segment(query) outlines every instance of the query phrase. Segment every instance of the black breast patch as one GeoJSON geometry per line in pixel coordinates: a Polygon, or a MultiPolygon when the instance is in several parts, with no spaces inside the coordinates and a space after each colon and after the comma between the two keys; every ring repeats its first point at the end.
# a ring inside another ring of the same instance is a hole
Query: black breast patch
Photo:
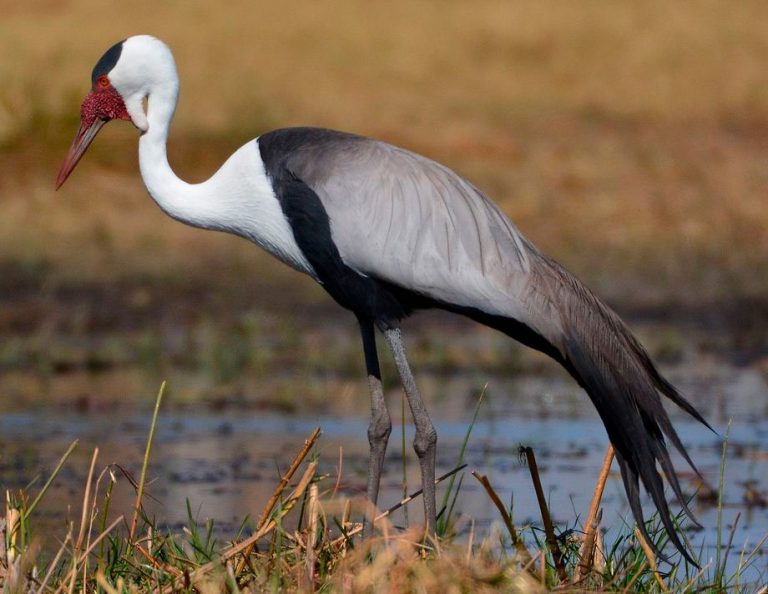
{"type": "Polygon", "coordinates": [[[288,169],[274,169],[270,178],[277,198],[284,214],[290,225],[296,242],[327,292],[342,306],[353,311],[358,317],[376,322],[381,327],[393,327],[413,309],[387,284],[359,273],[345,264],[332,237],[329,217],[318,195],[305,183],[288,169]]]}

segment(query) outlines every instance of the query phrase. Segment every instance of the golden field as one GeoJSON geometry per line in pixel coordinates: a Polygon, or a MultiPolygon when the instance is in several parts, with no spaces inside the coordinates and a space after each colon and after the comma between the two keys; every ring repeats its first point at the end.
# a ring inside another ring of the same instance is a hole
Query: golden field
{"type": "Polygon", "coordinates": [[[768,269],[768,217],[764,203],[768,186],[768,5],[761,2],[466,2],[258,2],[41,0],[33,2],[0,1],[0,265],[7,290],[20,281],[56,287],[172,278],[187,284],[237,281],[256,288],[301,286],[306,295],[320,294],[291,271],[283,271],[242,240],[186,228],[164,216],[144,193],[136,163],[136,132],[125,122],[108,126],[63,189],[55,194],[52,184],[77,124],[79,102],[88,88],[91,67],[110,44],[134,33],[153,33],[166,41],[176,54],[183,90],[171,136],[170,161],[182,178],[203,180],[239,145],[270,128],[293,125],[329,126],[382,138],[426,154],[455,168],[495,198],[527,236],[614,302],[703,304],[764,294],[768,269]]]}

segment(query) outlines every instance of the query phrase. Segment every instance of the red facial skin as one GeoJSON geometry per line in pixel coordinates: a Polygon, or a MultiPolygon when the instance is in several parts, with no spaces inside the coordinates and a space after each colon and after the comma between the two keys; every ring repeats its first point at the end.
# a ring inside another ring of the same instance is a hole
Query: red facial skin
{"type": "Polygon", "coordinates": [[[107,120],[118,119],[131,120],[122,98],[109,81],[109,79],[104,75],[97,79],[92,90],[86,97],[81,106],[81,123],[90,126],[97,118],[107,120]]]}
{"type": "Polygon", "coordinates": [[[130,120],[130,116],[120,95],[110,82],[106,75],[102,75],[95,82],[91,91],[85,98],[81,106],[81,120],[80,127],[70,148],[58,175],[56,183],[56,189],[61,187],[73,170],[88,147],[104,124],[113,119],[130,120]]]}

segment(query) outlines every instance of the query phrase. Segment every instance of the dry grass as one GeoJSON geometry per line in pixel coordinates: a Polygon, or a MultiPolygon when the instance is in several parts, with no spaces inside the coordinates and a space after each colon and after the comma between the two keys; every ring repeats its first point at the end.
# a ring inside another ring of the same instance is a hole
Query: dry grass
{"type": "MultiPolygon", "coordinates": [[[[500,531],[492,529],[488,535],[475,534],[474,526],[465,540],[455,539],[457,520],[450,509],[444,510],[447,532],[425,540],[422,526],[400,529],[390,522],[389,513],[407,504],[407,500],[376,516],[374,533],[370,539],[359,540],[360,524],[355,522],[366,508],[364,502],[348,498],[337,492],[342,476],[319,475],[317,455],[311,454],[321,432],[315,430],[305,441],[254,525],[246,518],[235,541],[223,546],[215,540],[212,523],[201,526],[191,517],[178,535],[148,519],[142,502],[153,435],[157,420],[155,415],[150,427],[141,477],[137,482],[121,466],[112,464],[97,472],[98,448],[94,450],[86,477],[78,532],[70,521],[57,547],[48,534],[47,551],[40,552],[41,532],[35,529],[34,508],[76,447],[72,444],[32,504],[28,493],[6,491],[6,513],[0,517],[0,587],[9,592],[61,593],[66,592],[239,592],[515,592],[522,593],[567,592],[717,592],[749,586],[739,580],[753,562],[762,543],[728,575],[718,573],[714,579],[709,566],[699,571],[683,564],[672,565],[664,576],[655,570],[655,556],[637,535],[621,535],[599,564],[590,565],[577,552],[581,532],[564,532],[556,538],[564,548],[564,562],[554,572],[552,551],[536,543],[526,527],[527,543],[519,539],[505,506],[499,507],[515,547],[500,531]],[[113,496],[127,483],[137,490],[136,509],[128,529],[128,518],[111,511],[113,496]]],[[[479,477],[492,500],[500,501],[486,477],[479,477]]],[[[163,387],[156,398],[159,407],[163,387]]]]}
{"type": "Polygon", "coordinates": [[[768,89],[763,58],[768,50],[768,7],[762,2],[641,3],[553,2],[414,3],[398,1],[375,5],[338,2],[279,4],[235,0],[222,9],[211,2],[163,2],[101,3],[91,0],[3,1],[0,28],[0,191],[2,199],[0,262],[13,262],[54,284],[173,277],[238,279],[257,270],[295,280],[242,241],[187,229],[164,218],[145,195],[136,168],[134,130],[113,123],[61,193],[53,194],[52,179],[76,125],[77,104],[87,88],[90,67],[109,44],[132,33],[151,32],[165,39],[175,51],[182,79],[182,93],[170,156],[180,175],[193,181],[205,178],[237,145],[274,126],[309,124],[347,129],[392,140],[448,163],[487,190],[534,241],[613,299],[710,301],[759,293],[766,288],[768,249],[764,197],[768,179],[768,89]]]}

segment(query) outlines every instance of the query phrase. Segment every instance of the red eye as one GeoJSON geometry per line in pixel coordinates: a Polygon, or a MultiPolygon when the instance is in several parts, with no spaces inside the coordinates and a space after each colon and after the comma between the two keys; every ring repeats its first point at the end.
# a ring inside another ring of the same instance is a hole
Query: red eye
{"type": "Polygon", "coordinates": [[[110,82],[107,76],[106,75],[102,75],[98,77],[97,82],[97,86],[100,88],[106,88],[110,86],[110,82]]]}

